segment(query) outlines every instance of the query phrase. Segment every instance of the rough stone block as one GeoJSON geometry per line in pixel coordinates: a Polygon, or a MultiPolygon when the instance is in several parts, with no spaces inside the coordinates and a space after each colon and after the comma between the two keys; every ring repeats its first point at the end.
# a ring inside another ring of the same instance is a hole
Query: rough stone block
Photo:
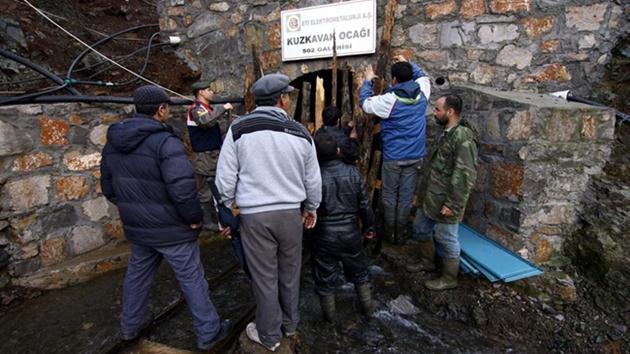
{"type": "Polygon", "coordinates": [[[62,201],[75,200],[83,198],[87,194],[89,190],[87,177],[83,176],[67,176],[57,178],[55,183],[56,187],[57,198],[62,201]]]}
{"type": "Polygon", "coordinates": [[[441,17],[447,16],[456,12],[457,10],[457,3],[453,0],[449,0],[440,3],[436,3],[427,5],[425,9],[427,16],[431,19],[435,19],[441,17]]]}
{"type": "Polygon", "coordinates": [[[13,168],[12,170],[16,172],[28,172],[37,169],[41,167],[48,166],[53,164],[53,158],[49,154],[42,152],[37,152],[18,157],[14,162],[13,168]]]}
{"type": "Polygon", "coordinates": [[[481,44],[487,44],[503,42],[508,41],[513,41],[519,37],[519,26],[512,24],[489,24],[485,25],[482,25],[479,27],[478,36],[481,44]]]}
{"type": "Polygon", "coordinates": [[[106,144],[107,140],[107,133],[109,126],[107,125],[100,125],[92,129],[92,130],[89,135],[89,138],[92,143],[99,146],[103,146],[106,144]]]}
{"type": "Polygon", "coordinates": [[[575,116],[575,112],[568,110],[541,110],[538,115],[539,119],[537,122],[537,130],[543,133],[541,137],[543,137],[552,142],[567,142],[576,138],[576,134],[579,124],[579,118],[575,116]]]}
{"type": "Polygon", "coordinates": [[[504,47],[498,54],[496,59],[496,63],[503,66],[515,66],[517,69],[522,70],[530,65],[533,57],[533,53],[529,49],[525,48],[517,47],[511,44],[504,47]]]}
{"type": "Polygon", "coordinates": [[[179,17],[183,15],[184,13],[185,8],[183,7],[168,7],[167,12],[168,16],[175,17],[179,17]]]}
{"type": "Polygon", "coordinates": [[[227,2],[219,2],[217,3],[213,3],[209,5],[209,10],[217,12],[226,12],[229,10],[230,6],[227,2]]]}
{"type": "Polygon", "coordinates": [[[122,117],[119,115],[111,114],[108,114],[101,116],[101,122],[104,124],[109,124],[116,123],[122,120],[122,117]]]}
{"type": "Polygon", "coordinates": [[[429,48],[435,48],[438,43],[438,25],[434,23],[424,24],[422,22],[408,28],[408,35],[412,43],[418,44],[422,47],[429,48]]]}
{"type": "Polygon", "coordinates": [[[540,42],[539,49],[540,47],[542,53],[553,53],[557,51],[560,46],[560,40],[555,39],[557,40],[548,40],[541,43],[540,42]]]}
{"type": "Polygon", "coordinates": [[[523,140],[529,138],[532,130],[533,122],[532,114],[528,111],[517,111],[509,123],[507,131],[507,139],[512,140],[523,140]]]}
{"type": "Polygon", "coordinates": [[[580,38],[578,44],[578,48],[581,49],[586,49],[593,48],[597,43],[597,42],[594,35],[593,34],[589,34],[580,38]]]}
{"type": "Polygon", "coordinates": [[[501,226],[492,223],[488,225],[486,233],[490,238],[511,249],[518,249],[522,248],[524,243],[522,239],[516,234],[507,230],[501,226]]]}
{"type": "Polygon", "coordinates": [[[537,212],[527,216],[523,222],[523,227],[533,227],[541,225],[559,225],[571,223],[575,218],[575,207],[568,204],[557,204],[551,205],[542,206],[537,212]]]}
{"type": "Polygon", "coordinates": [[[564,65],[557,63],[553,64],[545,65],[542,70],[538,70],[535,74],[527,76],[523,79],[523,82],[528,83],[538,82],[555,81],[571,81],[571,75],[567,69],[564,65]]]}
{"type": "Polygon", "coordinates": [[[13,262],[10,266],[10,271],[13,276],[23,276],[34,272],[41,268],[41,261],[39,257],[33,258],[25,260],[13,262]]]}
{"type": "Polygon", "coordinates": [[[110,205],[105,197],[101,196],[91,200],[85,201],[82,205],[83,210],[84,214],[88,216],[91,221],[98,221],[105,217],[109,217],[110,215],[109,211],[110,205]]]}
{"type": "Polygon", "coordinates": [[[460,14],[463,18],[468,19],[481,15],[485,13],[485,0],[463,0],[461,4],[460,14]]]}
{"type": "Polygon", "coordinates": [[[122,240],[126,239],[125,238],[124,230],[122,222],[119,220],[115,220],[105,225],[105,231],[107,235],[111,238],[122,240]]]}
{"type": "Polygon", "coordinates": [[[467,22],[461,23],[457,21],[450,22],[445,22],[440,24],[440,44],[442,48],[451,47],[458,47],[466,45],[472,40],[476,26],[474,22],[467,22]]]}
{"type": "Polygon", "coordinates": [[[525,12],[530,10],[531,4],[531,0],[490,0],[490,6],[491,12],[496,13],[505,14],[503,13],[520,12],[525,12]]]}
{"type": "Polygon", "coordinates": [[[519,165],[507,163],[503,163],[499,164],[494,164],[491,175],[492,182],[491,191],[492,195],[498,198],[505,198],[516,201],[522,196],[523,181],[524,173],[523,167],[519,165]]]}
{"type": "Polygon", "coordinates": [[[65,249],[65,239],[62,237],[58,237],[43,241],[40,246],[40,256],[42,264],[45,266],[53,265],[62,261],[66,258],[65,249]]]}
{"type": "Polygon", "coordinates": [[[81,171],[88,170],[95,167],[99,166],[101,161],[101,154],[97,152],[91,153],[86,155],[82,155],[79,151],[73,151],[64,155],[64,158],[63,158],[65,166],[71,171],[81,171]]]}
{"type": "Polygon", "coordinates": [[[66,204],[53,209],[49,209],[44,212],[41,212],[38,216],[37,229],[40,234],[44,236],[51,234],[59,234],[58,230],[74,226],[79,220],[77,213],[72,205],[66,204]]]}
{"type": "Polygon", "coordinates": [[[574,6],[566,8],[566,23],[567,27],[576,29],[579,31],[597,31],[601,26],[603,21],[609,4],[605,2],[587,6],[574,6]]]}
{"type": "Polygon", "coordinates": [[[8,182],[3,189],[3,204],[7,203],[9,208],[12,210],[21,210],[28,209],[33,207],[47,204],[49,200],[48,195],[48,189],[50,186],[50,176],[34,176],[32,177],[8,182]]]}
{"type": "Polygon", "coordinates": [[[549,16],[550,17],[544,17],[538,18],[532,17],[524,18],[521,22],[526,31],[527,35],[531,38],[534,39],[539,37],[543,34],[551,31],[555,23],[554,18],[549,16]]]}
{"type": "Polygon", "coordinates": [[[496,76],[496,67],[488,64],[482,63],[478,63],[471,73],[471,78],[473,82],[484,85],[492,83],[496,76]]]}
{"type": "Polygon", "coordinates": [[[272,24],[271,24],[269,29],[268,38],[269,48],[272,49],[280,49],[282,44],[280,23],[274,23],[272,24]]]}
{"type": "Polygon", "coordinates": [[[72,114],[68,120],[71,125],[82,125],[86,123],[86,120],[80,116],[76,114],[72,114]]]}
{"type": "Polygon", "coordinates": [[[449,51],[433,50],[426,50],[424,51],[418,51],[417,57],[425,61],[435,63],[439,63],[444,65],[448,65],[449,51]]]}
{"type": "Polygon", "coordinates": [[[17,129],[12,125],[3,121],[0,121],[0,156],[6,156],[13,155],[25,152],[31,149],[33,145],[32,138],[28,132],[21,131],[18,133],[17,129]]]}
{"type": "Polygon", "coordinates": [[[187,38],[196,38],[213,31],[217,30],[221,28],[220,19],[216,14],[209,12],[204,12],[195,18],[193,24],[188,28],[187,33],[187,38]]]}
{"type": "Polygon", "coordinates": [[[41,144],[46,145],[68,145],[69,141],[67,136],[69,132],[69,126],[65,121],[56,119],[52,119],[45,117],[41,117],[39,121],[40,129],[40,140],[41,144]]]}
{"type": "Polygon", "coordinates": [[[95,249],[105,244],[103,229],[87,226],[78,226],[73,229],[69,239],[67,242],[69,252],[73,255],[78,255],[95,249]]]}

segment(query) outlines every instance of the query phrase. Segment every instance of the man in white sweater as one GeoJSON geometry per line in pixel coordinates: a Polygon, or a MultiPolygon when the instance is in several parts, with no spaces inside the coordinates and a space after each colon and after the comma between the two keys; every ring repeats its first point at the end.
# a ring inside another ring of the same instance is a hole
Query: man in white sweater
{"type": "Polygon", "coordinates": [[[247,326],[246,333],[251,340],[274,352],[279,347],[283,332],[289,336],[295,333],[299,319],[298,306],[302,242],[302,224],[307,228],[315,227],[317,211],[321,198],[321,177],[314,144],[307,130],[286,114],[290,99],[288,93],[294,89],[289,83],[291,79],[281,74],[269,74],[260,79],[251,87],[256,99],[257,109],[237,119],[227,132],[218,161],[216,183],[222,201],[227,205],[236,205],[240,208],[241,235],[247,263],[251,272],[254,293],[257,305],[256,320],[247,326]]]}

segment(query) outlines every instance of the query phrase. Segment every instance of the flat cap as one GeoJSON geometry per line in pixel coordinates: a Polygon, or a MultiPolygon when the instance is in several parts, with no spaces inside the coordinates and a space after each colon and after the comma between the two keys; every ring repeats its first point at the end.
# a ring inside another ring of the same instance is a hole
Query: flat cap
{"type": "Polygon", "coordinates": [[[289,85],[290,81],[289,77],[285,75],[276,73],[277,74],[269,74],[262,77],[258,80],[252,85],[252,91],[256,98],[260,99],[271,98],[281,93],[285,93],[293,91],[295,88],[289,85]]]}
{"type": "Polygon", "coordinates": [[[206,80],[202,80],[196,82],[191,86],[193,91],[198,90],[206,89],[206,88],[210,87],[210,81],[206,80]]]}
{"type": "Polygon", "coordinates": [[[153,85],[146,85],[138,88],[134,91],[133,98],[134,104],[152,104],[171,103],[171,100],[167,93],[161,88],[153,85]]]}

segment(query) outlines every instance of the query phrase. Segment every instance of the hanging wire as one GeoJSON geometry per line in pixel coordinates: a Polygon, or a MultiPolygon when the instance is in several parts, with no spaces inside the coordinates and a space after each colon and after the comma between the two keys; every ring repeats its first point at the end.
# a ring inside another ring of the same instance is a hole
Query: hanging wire
{"type": "Polygon", "coordinates": [[[149,84],[157,86],[181,98],[186,100],[193,101],[192,99],[181,94],[177,92],[167,88],[153,81],[142,76],[127,68],[106,56],[83,41],[57,23],[44,13],[38,8],[33,5],[27,0],[21,0],[26,4],[47,20],[71,37],[95,53],[102,57],[116,66],[126,71],[135,76],[139,79],[149,84]]]}

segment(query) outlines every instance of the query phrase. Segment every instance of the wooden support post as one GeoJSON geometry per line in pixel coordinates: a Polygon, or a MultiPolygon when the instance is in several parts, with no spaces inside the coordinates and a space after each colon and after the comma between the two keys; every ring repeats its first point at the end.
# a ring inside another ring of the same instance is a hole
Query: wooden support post
{"type": "Polygon", "coordinates": [[[325,103],[325,90],[324,86],[323,79],[317,76],[316,81],[316,86],[315,109],[315,130],[319,129],[323,124],[323,119],[322,114],[324,109],[325,103]]]}
{"type": "Polygon", "coordinates": [[[343,93],[342,98],[343,100],[341,109],[343,120],[352,120],[355,125],[354,117],[355,118],[352,114],[352,106],[353,102],[350,99],[350,90],[352,86],[350,74],[350,68],[346,61],[343,66],[342,77],[342,83],[343,93]]]}
{"type": "Polygon", "coordinates": [[[337,88],[338,86],[337,81],[338,77],[337,72],[338,66],[337,62],[336,39],[336,35],[333,31],[333,47],[332,70],[332,91],[331,95],[332,101],[332,106],[337,106],[337,93],[338,89],[337,88]]]}
{"type": "Polygon", "coordinates": [[[251,112],[255,107],[255,98],[252,91],[251,92],[251,87],[255,81],[254,69],[252,65],[247,65],[245,69],[245,81],[244,79],[245,87],[245,91],[244,102],[245,112],[251,112]]]}
{"type": "Polygon", "coordinates": [[[388,66],[390,62],[390,58],[391,40],[394,22],[396,7],[397,9],[397,0],[388,0],[385,10],[385,17],[382,34],[378,51],[378,59],[375,73],[378,77],[374,85],[374,95],[378,95],[381,94],[385,86],[385,77],[388,66]]]}
{"type": "MultiPolygon", "coordinates": [[[[301,92],[302,96],[301,115],[301,123],[310,130],[309,125],[312,121],[310,114],[311,92],[311,83],[305,80],[302,84],[302,88],[301,92]]],[[[314,123],[313,126],[314,129],[314,123]]]]}

